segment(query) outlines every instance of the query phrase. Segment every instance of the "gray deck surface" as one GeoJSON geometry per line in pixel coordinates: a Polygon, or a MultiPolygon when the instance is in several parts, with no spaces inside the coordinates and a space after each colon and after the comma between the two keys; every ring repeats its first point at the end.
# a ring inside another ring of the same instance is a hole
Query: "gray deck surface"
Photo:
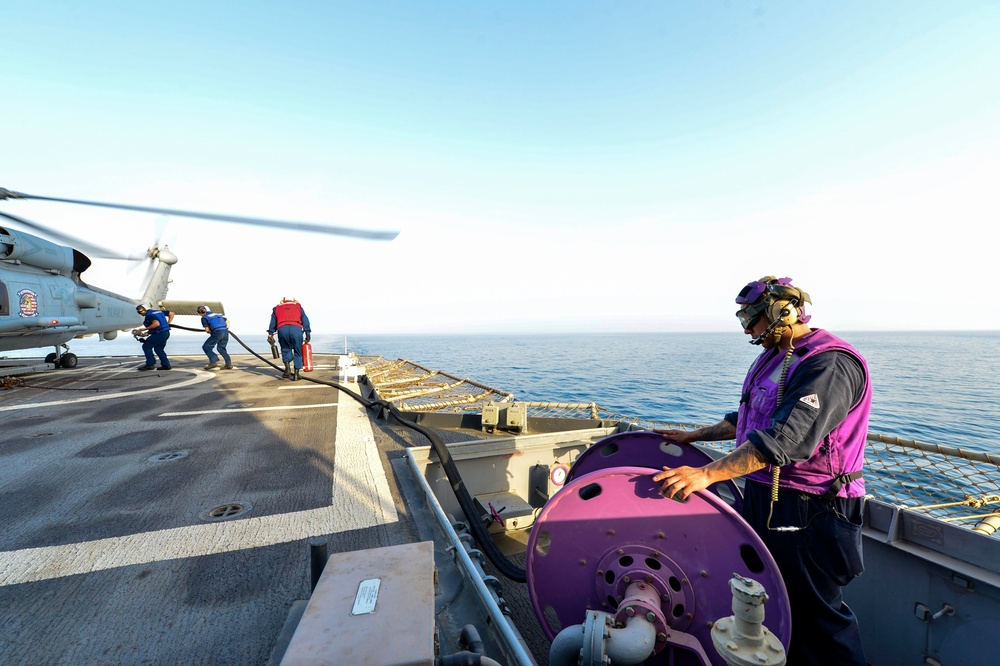
{"type": "MultiPolygon", "coordinates": [[[[326,536],[331,553],[413,542],[417,537],[389,463],[408,444],[391,429],[373,428],[357,402],[336,389],[306,381],[288,382],[255,357],[236,355],[232,371],[204,371],[204,356],[176,356],[171,371],[136,372],[140,358],[81,358],[79,368],[26,376],[0,394],[0,664],[266,664],[294,600],[308,598],[310,587],[309,540],[326,536]],[[231,518],[213,518],[213,509],[242,506],[244,511],[231,518]]],[[[316,356],[317,370],[305,376],[332,380],[334,357],[316,356]]]]}

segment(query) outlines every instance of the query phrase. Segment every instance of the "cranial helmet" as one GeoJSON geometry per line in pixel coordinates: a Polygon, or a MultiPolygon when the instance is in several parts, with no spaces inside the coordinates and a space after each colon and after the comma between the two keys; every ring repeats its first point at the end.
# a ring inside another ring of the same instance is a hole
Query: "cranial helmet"
{"type": "Polygon", "coordinates": [[[210,310],[207,306],[203,305],[199,305],[197,309],[197,313],[200,314],[204,314],[206,313],[210,310]]]}
{"type": "Polygon", "coordinates": [[[293,298],[283,297],[281,301],[279,302],[284,303],[295,303],[298,301],[297,300],[293,298]]]}
{"type": "Polygon", "coordinates": [[[147,310],[147,308],[145,304],[141,303],[136,306],[136,312],[140,314],[145,314],[147,310]]]}
{"type": "Polygon", "coordinates": [[[741,307],[736,314],[745,329],[752,328],[761,317],[765,316],[769,324],[779,327],[791,326],[797,322],[808,323],[811,318],[810,308],[811,300],[808,294],[791,284],[791,278],[776,278],[772,276],[766,276],[749,283],[737,294],[736,301],[741,307]]]}

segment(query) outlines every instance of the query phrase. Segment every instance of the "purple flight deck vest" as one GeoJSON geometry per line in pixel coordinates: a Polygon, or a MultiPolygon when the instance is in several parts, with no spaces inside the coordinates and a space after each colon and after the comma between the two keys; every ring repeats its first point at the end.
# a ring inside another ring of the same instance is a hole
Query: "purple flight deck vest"
{"type": "MultiPolygon", "coordinates": [[[[865,373],[865,386],[862,398],[851,407],[844,421],[833,429],[820,443],[809,459],[781,466],[779,486],[813,494],[823,495],[831,488],[837,476],[860,471],[864,464],[864,454],[872,392],[866,361],[854,348],[841,339],[822,329],[814,329],[809,333],[795,340],[795,348],[786,379],[786,387],[801,361],[816,354],[833,350],[849,353],[861,363],[865,373]]],[[[737,427],[737,444],[745,442],[750,431],[771,428],[773,414],[777,406],[778,386],[786,350],[775,348],[761,353],[748,373],[743,386],[743,400],[739,407],[737,427]]],[[[842,497],[861,497],[866,493],[863,479],[857,478],[844,484],[836,494],[842,497]]],[[[745,478],[767,485],[772,483],[772,465],[750,474],[745,478]]]]}

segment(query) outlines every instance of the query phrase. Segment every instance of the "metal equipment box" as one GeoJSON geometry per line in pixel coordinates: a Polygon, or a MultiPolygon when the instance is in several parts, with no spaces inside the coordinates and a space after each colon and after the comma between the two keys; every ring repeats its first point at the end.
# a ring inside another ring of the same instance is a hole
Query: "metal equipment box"
{"type": "Polygon", "coordinates": [[[498,428],[523,433],[527,433],[527,407],[525,403],[499,402],[487,402],[482,411],[481,424],[483,430],[492,432],[498,428]]]}
{"type": "Polygon", "coordinates": [[[426,542],[333,554],[328,561],[281,661],[281,666],[346,666],[431,666],[435,663],[434,644],[434,571],[433,542],[426,542]]]}

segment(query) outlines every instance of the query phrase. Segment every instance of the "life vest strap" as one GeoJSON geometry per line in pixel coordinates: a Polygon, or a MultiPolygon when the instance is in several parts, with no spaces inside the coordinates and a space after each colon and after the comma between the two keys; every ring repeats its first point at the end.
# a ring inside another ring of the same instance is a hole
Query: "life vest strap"
{"type": "Polygon", "coordinates": [[[837,495],[840,489],[847,483],[863,477],[863,471],[857,471],[855,472],[847,473],[836,476],[832,485],[831,486],[822,497],[827,500],[833,500],[837,495]]]}

